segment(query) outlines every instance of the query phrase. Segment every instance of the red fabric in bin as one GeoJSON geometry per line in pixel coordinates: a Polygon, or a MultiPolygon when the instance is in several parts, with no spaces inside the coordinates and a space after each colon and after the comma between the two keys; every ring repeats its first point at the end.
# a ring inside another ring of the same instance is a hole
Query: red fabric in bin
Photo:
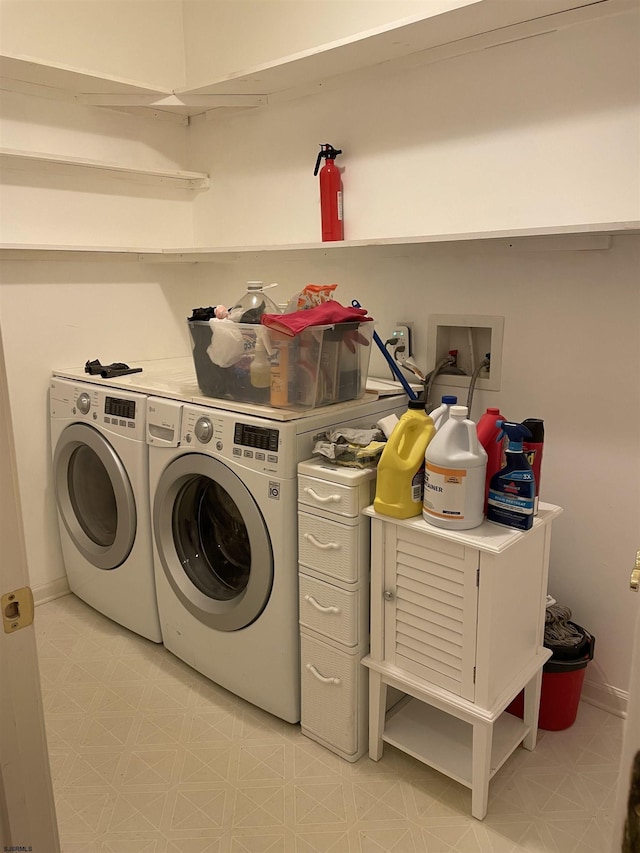
{"type": "Polygon", "coordinates": [[[347,322],[363,322],[372,321],[373,318],[367,316],[366,310],[362,308],[346,307],[334,300],[329,300],[315,307],[286,314],[263,314],[261,320],[262,324],[274,330],[289,336],[294,336],[309,327],[336,324],[347,322]]]}

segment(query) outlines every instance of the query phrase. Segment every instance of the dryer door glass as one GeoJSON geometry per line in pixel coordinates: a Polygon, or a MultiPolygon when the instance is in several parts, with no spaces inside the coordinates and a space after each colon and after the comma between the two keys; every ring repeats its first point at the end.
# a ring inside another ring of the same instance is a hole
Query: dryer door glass
{"type": "Polygon", "coordinates": [[[115,540],[117,528],[117,507],[115,495],[107,470],[95,452],[86,445],[80,445],[71,454],[68,465],[68,483],[69,497],[78,522],[87,536],[99,546],[110,547],[115,540]]]}
{"type": "Polygon", "coordinates": [[[74,423],[64,429],[56,444],[53,463],[54,482],[59,514],[75,548],[96,568],[110,570],[119,567],[130,554],[136,536],[137,518],[135,498],[128,475],[116,450],[102,433],[88,424],[74,423]]]}
{"type": "Polygon", "coordinates": [[[188,453],[178,457],[166,467],[159,479],[154,497],[153,518],[155,541],[162,570],[179,602],[200,621],[217,630],[232,631],[247,627],[261,615],[271,595],[274,571],[271,541],[261,512],[249,489],[228,465],[213,457],[198,453],[188,453]]]}
{"type": "Polygon", "coordinates": [[[201,592],[210,597],[223,601],[231,600],[241,593],[248,584],[251,568],[251,547],[246,525],[236,504],[226,490],[218,483],[206,477],[192,477],[181,489],[175,501],[173,517],[174,539],[178,556],[189,578],[201,592]]]}

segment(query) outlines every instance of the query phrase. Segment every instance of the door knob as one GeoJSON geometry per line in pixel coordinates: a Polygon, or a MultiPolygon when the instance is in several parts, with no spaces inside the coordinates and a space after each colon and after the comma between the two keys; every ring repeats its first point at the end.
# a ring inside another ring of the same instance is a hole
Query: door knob
{"type": "Polygon", "coordinates": [[[637,551],[636,556],[635,565],[631,572],[630,577],[630,586],[631,590],[637,592],[640,587],[640,551],[637,551]]]}
{"type": "Polygon", "coordinates": [[[394,595],[393,591],[389,590],[385,590],[383,596],[384,594],[384,599],[387,601],[392,601],[394,597],[394,595]]]}

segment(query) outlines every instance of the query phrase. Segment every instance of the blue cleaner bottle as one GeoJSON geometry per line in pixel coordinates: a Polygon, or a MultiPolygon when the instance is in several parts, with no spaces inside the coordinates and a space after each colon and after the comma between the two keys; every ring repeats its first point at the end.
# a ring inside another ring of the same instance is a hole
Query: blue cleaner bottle
{"type": "Polygon", "coordinates": [[[496,523],[522,530],[528,530],[533,526],[535,491],[535,479],[531,466],[523,449],[523,440],[532,438],[530,430],[522,424],[498,420],[497,424],[502,430],[499,439],[506,434],[508,441],[505,466],[490,479],[487,512],[487,519],[496,523]]]}

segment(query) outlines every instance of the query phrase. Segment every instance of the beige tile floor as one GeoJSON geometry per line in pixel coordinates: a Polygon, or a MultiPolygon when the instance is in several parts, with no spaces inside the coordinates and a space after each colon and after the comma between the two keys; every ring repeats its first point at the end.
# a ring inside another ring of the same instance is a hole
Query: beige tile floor
{"type": "Polygon", "coordinates": [[[470,817],[470,791],[387,745],[380,763],[363,758],[352,766],[303,736],[298,728],[274,718],[206,680],[163,649],[117,626],[70,595],[38,607],[36,622],[46,721],[60,833],[64,853],[382,853],[516,853],[607,853],[623,721],[583,702],[575,725],[563,732],[542,732],[535,752],[518,749],[491,782],[488,816],[481,823],[470,817]]]}

